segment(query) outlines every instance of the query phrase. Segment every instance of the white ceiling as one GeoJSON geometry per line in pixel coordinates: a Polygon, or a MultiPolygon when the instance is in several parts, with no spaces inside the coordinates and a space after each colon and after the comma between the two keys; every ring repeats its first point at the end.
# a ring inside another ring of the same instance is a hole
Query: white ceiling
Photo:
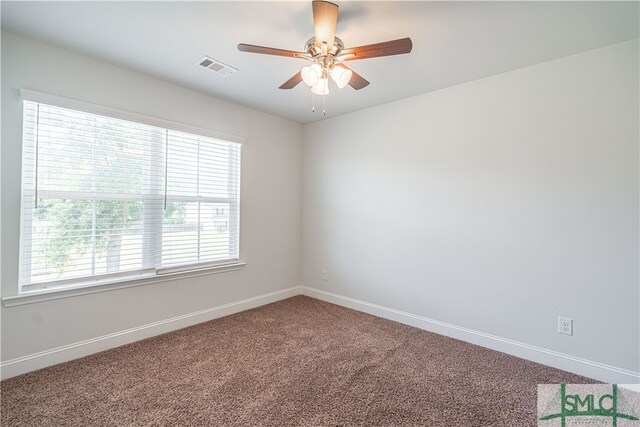
{"type": "MultiPolygon", "coordinates": [[[[136,71],[303,123],[323,119],[320,112],[311,113],[311,93],[303,83],[289,92],[276,88],[306,64],[303,60],[237,52],[237,44],[241,42],[301,51],[313,31],[310,1],[298,2],[22,2],[1,1],[2,29],[95,57],[136,71]],[[193,64],[205,54],[238,68],[239,72],[229,77],[223,77],[193,64]]],[[[355,91],[349,87],[339,90],[334,86],[326,101],[328,117],[461,83],[639,37],[639,2],[339,2],[340,12],[337,35],[350,47],[405,37],[413,38],[413,51],[409,55],[353,61],[348,65],[372,82],[366,89],[355,91]]]]}

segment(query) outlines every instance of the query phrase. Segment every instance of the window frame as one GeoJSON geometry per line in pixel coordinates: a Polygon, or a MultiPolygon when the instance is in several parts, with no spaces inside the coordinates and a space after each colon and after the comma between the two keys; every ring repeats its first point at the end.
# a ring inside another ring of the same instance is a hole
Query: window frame
{"type": "MultiPolygon", "coordinates": [[[[216,261],[171,265],[158,265],[148,268],[41,282],[18,283],[18,295],[67,291],[80,288],[122,284],[124,282],[147,282],[151,279],[163,277],[163,281],[172,276],[188,275],[192,273],[199,275],[206,271],[216,272],[237,270],[244,267],[245,263],[240,261],[240,211],[236,215],[230,215],[230,242],[237,242],[236,252],[239,257],[216,261]]],[[[113,118],[185,133],[193,135],[217,139],[239,145],[237,152],[237,168],[230,167],[228,177],[230,183],[241,185],[240,181],[242,150],[245,138],[235,135],[211,130],[121,110],[22,88],[20,94],[22,100],[113,118]]],[[[96,201],[101,200],[135,200],[145,203],[163,203],[164,196],[148,196],[101,193],[77,191],[47,191],[38,191],[38,196],[71,198],[96,201]]],[[[24,203],[24,197],[33,197],[36,193],[31,189],[25,189],[22,180],[26,174],[21,172],[20,239],[22,243],[25,217],[31,218],[33,214],[24,210],[33,211],[33,207],[24,203]]],[[[167,196],[167,202],[187,200],[201,202],[228,203],[231,209],[233,198],[227,197],[180,196],[167,196]]],[[[143,245],[143,257],[153,257],[154,250],[162,247],[161,241],[143,245]]],[[[23,264],[31,262],[31,253],[24,253],[19,246],[19,272],[24,272],[23,264]]],[[[150,221],[144,221],[144,228],[162,226],[162,215],[152,216],[150,221]]],[[[161,233],[143,233],[143,239],[161,236],[161,233]]],[[[235,205],[240,210],[241,198],[241,188],[237,188],[238,199],[235,205]]],[[[32,271],[29,267],[29,280],[32,271]]]]}

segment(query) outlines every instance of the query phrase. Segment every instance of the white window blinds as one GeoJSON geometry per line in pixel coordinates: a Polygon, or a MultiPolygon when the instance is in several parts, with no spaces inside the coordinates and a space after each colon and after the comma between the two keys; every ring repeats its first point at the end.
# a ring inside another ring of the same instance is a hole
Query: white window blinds
{"type": "Polygon", "coordinates": [[[201,268],[205,265],[237,261],[239,256],[240,144],[210,137],[25,100],[23,121],[22,210],[19,281],[23,291],[138,274],[156,274],[177,269],[201,268]]]}

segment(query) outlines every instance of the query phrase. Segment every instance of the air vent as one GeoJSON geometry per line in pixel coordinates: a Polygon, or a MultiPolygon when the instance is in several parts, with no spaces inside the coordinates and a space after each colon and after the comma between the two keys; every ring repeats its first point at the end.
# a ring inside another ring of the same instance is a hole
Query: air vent
{"type": "Polygon", "coordinates": [[[195,64],[205,68],[206,68],[226,77],[238,71],[236,68],[232,67],[210,57],[204,56],[195,64]]]}

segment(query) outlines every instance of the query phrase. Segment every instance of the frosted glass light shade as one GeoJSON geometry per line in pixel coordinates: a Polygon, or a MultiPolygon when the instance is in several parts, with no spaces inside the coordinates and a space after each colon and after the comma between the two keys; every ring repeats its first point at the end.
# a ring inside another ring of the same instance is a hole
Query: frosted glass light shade
{"type": "Polygon", "coordinates": [[[329,94],[329,91],[328,78],[323,78],[325,79],[320,79],[311,89],[314,94],[323,96],[329,94]]]}
{"type": "Polygon", "coordinates": [[[331,71],[331,76],[332,78],[340,89],[344,88],[348,83],[352,75],[352,71],[339,66],[335,66],[331,71]]]}
{"type": "Polygon", "coordinates": [[[312,65],[303,67],[301,72],[302,78],[305,84],[312,87],[317,84],[320,79],[322,75],[322,70],[321,66],[317,64],[312,65]]]}

